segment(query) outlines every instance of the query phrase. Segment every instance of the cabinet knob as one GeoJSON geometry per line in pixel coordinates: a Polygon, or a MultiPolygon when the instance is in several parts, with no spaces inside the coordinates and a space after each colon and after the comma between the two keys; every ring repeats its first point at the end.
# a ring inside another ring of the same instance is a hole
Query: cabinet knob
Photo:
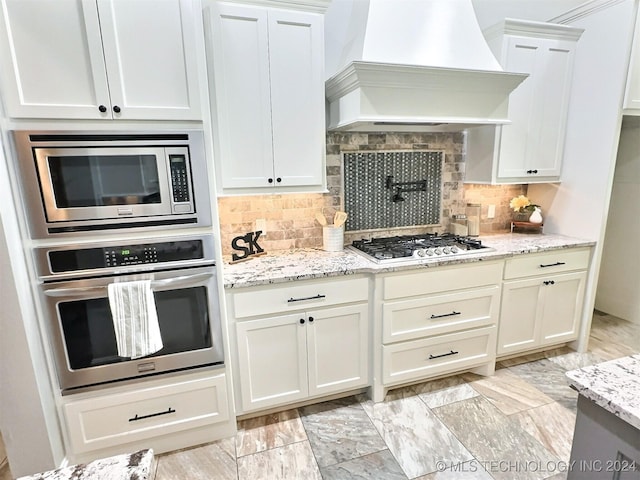
{"type": "Polygon", "coordinates": [[[105,113],[107,111],[107,107],[104,105],[100,105],[98,108],[101,113],[105,113]]]}
{"type": "Polygon", "coordinates": [[[305,319],[301,318],[299,321],[299,322],[301,325],[305,323],[305,319]]]}
{"type": "Polygon", "coordinates": [[[113,107],[113,111],[116,113],[120,113],[121,112],[121,108],[117,105],[113,107]]]}
{"type": "Polygon", "coordinates": [[[268,183],[271,183],[269,184],[273,183],[274,179],[273,181],[273,178],[268,178],[268,183]]]}
{"type": "Polygon", "coordinates": [[[314,317],[311,317],[311,315],[308,319],[310,323],[314,321],[314,317]]]}
{"type": "Polygon", "coordinates": [[[282,181],[281,177],[277,177],[276,180],[277,183],[280,183],[282,181]]]}

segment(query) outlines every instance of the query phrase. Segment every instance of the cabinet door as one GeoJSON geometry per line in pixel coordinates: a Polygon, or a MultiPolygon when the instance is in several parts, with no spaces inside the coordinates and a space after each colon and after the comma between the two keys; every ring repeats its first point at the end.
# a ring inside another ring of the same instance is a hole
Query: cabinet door
{"type": "Polygon", "coordinates": [[[306,333],[306,318],[304,324],[300,324],[300,319],[306,316],[293,314],[279,317],[240,322],[236,323],[238,358],[241,403],[244,412],[294,401],[305,398],[308,393],[306,333]]]}
{"type": "Polygon", "coordinates": [[[261,8],[215,2],[210,11],[210,29],[211,38],[209,47],[213,64],[216,120],[219,137],[217,141],[221,165],[221,179],[223,188],[261,187],[269,186],[268,178],[274,180],[269,66],[267,11],[261,8]]]}
{"type": "Polygon", "coordinates": [[[518,177],[533,181],[537,178],[559,178],[564,145],[566,121],[572,75],[573,58],[575,46],[574,42],[560,40],[510,36],[507,42],[507,60],[505,69],[531,75],[509,96],[509,116],[513,124],[502,126],[500,164],[498,170],[498,178],[511,178],[518,177]]]}
{"type": "Polygon", "coordinates": [[[637,13],[633,42],[631,53],[629,68],[624,101],[624,114],[635,115],[640,115],[640,8],[637,13]]]}
{"type": "Polygon", "coordinates": [[[541,310],[539,306],[542,299],[543,280],[539,278],[532,279],[503,282],[502,305],[499,325],[497,354],[515,353],[537,347],[539,343],[540,320],[541,310]]]}
{"type": "Polygon", "coordinates": [[[368,385],[369,343],[368,312],[368,304],[364,304],[308,312],[307,340],[309,363],[309,394],[313,396],[343,391],[368,385]]]}
{"type": "Polygon", "coordinates": [[[197,120],[201,119],[198,80],[198,66],[196,40],[196,13],[190,0],[98,0],[102,37],[114,118],[162,120],[197,120]]]}
{"type": "Polygon", "coordinates": [[[324,98],[324,87],[323,66],[324,62],[323,39],[323,18],[321,14],[279,11],[274,9],[269,11],[269,43],[273,139],[274,175],[281,180],[277,185],[290,186],[321,185],[323,176],[323,158],[325,147],[324,98]]]}
{"type": "Polygon", "coordinates": [[[110,106],[109,92],[103,55],[98,15],[95,1],[85,0],[52,1],[44,0],[2,0],[0,7],[0,77],[3,95],[8,115],[15,118],[79,118],[88,119],[111,118],[110,110],[99,111],[98,105],[110,106]]]}
{"type": "Polygon", "coordinates": [[[541,341],[543,345],[558,343],[575,340],[582,311],[582,304],[584,296],[584,288],[586,276],[586,272],[578,272],[569,274],[557,275],[543,279],[549,283],[543,286],[544,294],[544,310],[541,321],[541,341]]]}

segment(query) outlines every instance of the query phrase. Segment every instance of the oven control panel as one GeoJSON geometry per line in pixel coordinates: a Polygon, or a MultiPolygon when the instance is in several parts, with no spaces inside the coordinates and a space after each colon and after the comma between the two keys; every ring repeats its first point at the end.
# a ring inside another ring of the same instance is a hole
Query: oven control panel
{"type": "Polygon", "coordinates": [[[53,273],[58,273],[137,265],[165,263],[189,260],[198,260],[204,258],[203,245],[202,240],[183,240],[179,241],[113,246],[98,248],[80,248],[53,250],[48,252],[49,265],[53,273]]]}

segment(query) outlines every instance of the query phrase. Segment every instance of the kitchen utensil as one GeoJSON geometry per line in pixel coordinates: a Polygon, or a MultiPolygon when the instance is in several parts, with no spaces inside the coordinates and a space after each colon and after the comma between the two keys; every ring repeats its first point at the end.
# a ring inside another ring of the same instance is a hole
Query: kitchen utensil
{"type": "Polygon", "coordinates": [[[348,214],[345,212],[339,211],[335,213],[334,220],[334,226],[339,227],[343,225],[346,221],[348,214]]]}
{"type": "Polygon", "coordinates": [[[324,227],[325,226],[327,226],[327,221],[325,217],[321,212],[317,212],[315,215],[316,220],[324,227]]]}

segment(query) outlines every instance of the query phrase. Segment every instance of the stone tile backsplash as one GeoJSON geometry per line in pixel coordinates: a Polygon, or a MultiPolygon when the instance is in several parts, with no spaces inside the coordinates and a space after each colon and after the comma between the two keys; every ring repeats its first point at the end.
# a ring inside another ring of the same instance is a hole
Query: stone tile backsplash
{"type": "Polygon", "coordinates": [[[222,197],[218,199],[223,255],[229,255],[232,251],[231,242],[234,237],[255,230],[257,219],[264,219],[267,233],[260,238],[259,243],[267,251],[322,247],[322,229],[315,219],[316,212],[321,212],[330,220],[336,212],[344,207],[343,153],[404,150],[436,150],[445,152],[442,174],[442,220],[440,225],[428,227],[417,226],[349,232],[345,233],[345,242],[350,243],[355,239],[430,232],[445,232],[449,230],[450,218],[453,214],[464,213],[467,202],[482,204],[480,233],[503,232],[509,230],[511,214],[508,203],[512,197],[526,193],[526,185],[489,186],[463,184],[465,145],[464,132],[444,133],[348,133],[334,132],[327,135],[326,165],[328,194],[280,194],[222,197]],[[490,203],[496,205],[496,214],[494,219],[487,219],[487,207],[490,203]]]}

